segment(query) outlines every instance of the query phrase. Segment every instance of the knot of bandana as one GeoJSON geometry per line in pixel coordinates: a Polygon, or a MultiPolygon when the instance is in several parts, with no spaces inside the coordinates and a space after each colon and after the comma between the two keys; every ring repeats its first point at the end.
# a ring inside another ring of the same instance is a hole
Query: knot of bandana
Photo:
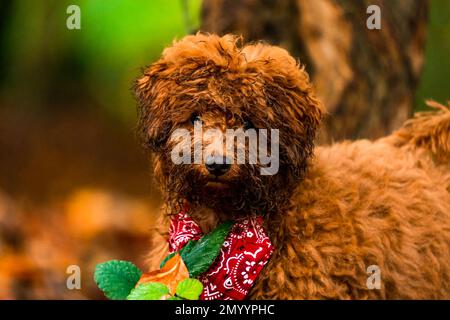
{"type": "MultiPolygon", "coordinates": [[[[199,276],[199,280],[203,283],[204,288],[200,298],[202,300],[243,300],[247,295],[259,274],[272,255],[273,251],[273,247],[263,227],[263,218],[260,216],[241,219],[235,222],[225,240],[218,256],[208,270],[199,276]]],[[[169,230],[169,252],[179,251],[183,247],[191,240],[197,240],[201,238],[203,234],[200,228],[188,214],[187,208],[172,218],[169,230]]]]}

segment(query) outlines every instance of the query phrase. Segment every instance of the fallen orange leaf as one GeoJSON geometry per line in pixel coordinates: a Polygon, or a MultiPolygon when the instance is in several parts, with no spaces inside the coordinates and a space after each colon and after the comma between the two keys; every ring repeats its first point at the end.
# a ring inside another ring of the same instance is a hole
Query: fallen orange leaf
{"type": "Polygon", "coordinates": [[[157,270],[146,273],[142,275],[136,286],[144,283],[153,282],[157,282],[165,284],[168,287],[171,294],[174,295],[177,287],[178,283],[183,280],[189,278],[189,272],[180,255],[176,254],[166,262],[162,269],[157,270]]]}

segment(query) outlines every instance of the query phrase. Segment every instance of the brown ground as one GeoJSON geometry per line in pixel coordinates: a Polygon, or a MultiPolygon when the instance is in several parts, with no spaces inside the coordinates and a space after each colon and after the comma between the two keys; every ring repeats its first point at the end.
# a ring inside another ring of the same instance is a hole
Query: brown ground
{"type": "Polygon", "coordinates": [[[152,213],[158,205],[159,197],[151,183],[149,171],[145,157],[137,143],[132,130],[98,115],[72,111],[68,111],[45,118],[37,114],[24,114],[16,109],[0,108],[0,299],[49,299],[102,298],[102,293],[97,289],[92,276],[95,264],[112,259],[130,260],[141,267],[147,245],[148,231],[153,219],[152,213]],[[68,290],[66,286],[66,267],[72,264],[80,265],[82,290],[68,290]]]}

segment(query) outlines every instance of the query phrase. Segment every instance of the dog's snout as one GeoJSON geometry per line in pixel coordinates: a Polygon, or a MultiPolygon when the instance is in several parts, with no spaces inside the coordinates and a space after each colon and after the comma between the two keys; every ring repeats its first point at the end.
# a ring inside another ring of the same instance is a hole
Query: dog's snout
{"type": "Polygon", "coordinates": [[[206,167],[209,172],[210,173],[216,176],[220,176],[228,172],[231,166],[229,159],[227,157],[223,157],[222,161],[218,161],[215,157],[211,156],[206,157],[205,165],[206,167]]]}

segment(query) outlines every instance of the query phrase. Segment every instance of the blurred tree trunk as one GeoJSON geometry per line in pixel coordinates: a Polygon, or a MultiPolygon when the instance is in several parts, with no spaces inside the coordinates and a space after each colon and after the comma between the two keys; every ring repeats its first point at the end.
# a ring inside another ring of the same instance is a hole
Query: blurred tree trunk
{"type": "Polygon", "coordinates": [[[428,6],[428,0],[255,0],[203,0],[201,31],[214,32],[220,34],[229,33],[242,34],[246,41],[262,40],[285,47],[304,64],[310,74],[319,95],[330,113],[324,131],[321,135],[322,142],[347,138],[376,138],[389,133],[411,115],[414,99],[414,94],[422,68],[426,30],[428,6]],[[377,4],[381,9],[381,30],[369,30],[366,26],[366,21],[370,14],[366,14],[367,6],[377,4]]]}

